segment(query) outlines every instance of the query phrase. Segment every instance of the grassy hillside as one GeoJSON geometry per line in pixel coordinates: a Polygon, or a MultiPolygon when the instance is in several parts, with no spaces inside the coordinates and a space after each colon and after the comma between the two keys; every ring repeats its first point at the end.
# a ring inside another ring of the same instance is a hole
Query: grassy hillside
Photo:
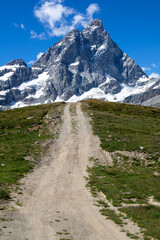
{"type": "Polygon", "coordinates": [[[37,106],[34,106],[23,108],[0,112],[0,200],[6,200],[10,198],[10,192],[11,188],[17,184],[19,179],[23,177],[26,173],[32,169],[36,162],[38,162],[40,155],[43,151],[45,147],[41,144],[47,139],[52,138],[56,136],[57,127],[61,120],[61,115],[63,111],[63,103],[58,103],[54,104],[49,104],[37,106]],[[52,132],[48,130],[52,125],[52,132]]]}
{"type": "MultiPolygon", "coordinates": [[[[126,213],[128,217],[132,218],[141,228],[145,228],[146,239],[150,239],[150,235],[160,240],[160,209],[159,205],[160,201],[160,109],[138,106],[116,103],[112,103],[95,100],[90,100],[83,103],[83,109],[89,114],[92,119],[91,123],[92,123],[94,134],[98,135],[101,141],[101,147],[105,150],[110,152],[114,160],[114,165],[111,167],[95,164],[94,167],[88,169],[89,174],[88,183],[95,197],[97,192],[103,192],[108,200],[109,200],[121,211],[126,213]],[[156,206],[150,203],[150,199],[156,202],[156,206]]],[[[106,208],[105,202],[103,205],[102,213],[108,215],[110,214],[110,210],[106,208]]]]}

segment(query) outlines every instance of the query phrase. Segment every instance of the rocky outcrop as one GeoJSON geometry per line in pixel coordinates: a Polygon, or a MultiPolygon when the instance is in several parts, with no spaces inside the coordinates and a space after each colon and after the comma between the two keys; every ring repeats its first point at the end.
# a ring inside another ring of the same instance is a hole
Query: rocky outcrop
{"type": "Polygon", "coordinates": [[[150,82],[152,82],[151,86],[146,89],[147,90],[141,93],[131,95],[124,99],[124,102],[127,103],[135,104],[139,105],[152,106],[159,107],[160,103],[160,79],[150,79],[150,82]]]}
{"type": "Polygon", "coordinates": [[[14,60],[10,62],[9,63],[2,67],[0,67],[0,91],[4,91],[18,86],[24,82],[30,79],[30,70],[27,66],[25,62],[22,60],[14,60]]]}

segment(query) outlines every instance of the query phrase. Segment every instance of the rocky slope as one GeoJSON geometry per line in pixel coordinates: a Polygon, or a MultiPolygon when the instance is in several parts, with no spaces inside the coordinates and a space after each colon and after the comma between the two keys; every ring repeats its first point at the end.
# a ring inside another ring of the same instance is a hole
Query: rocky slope
{"type": "MultiPolygon", "coordinates": [[[[102,22],[98,19],[95,19],[89,26],[82,31],[74,30],[69,33],[60,41],[48,49],[47,53],[43,54],[39,60],[32,65],[29,69],[23,60],[14,60],[0,68],[0,110],[36,104],[45,103],[63,100],[66,101],[76,101],[89,98],[98,98],[111,101],[121,101],[142,104],[143,100],[148,100],[148,97],[141,98],[140,96],[138,102],[136,94],[143,93],[147,91],[152,92],[152,87],[158,84],[156,79],[149,79],[139,66],[125,53],[114,43],[109,34],[104,30],[102,22]]],[[[151,93],[149,97],[155,97],[157,93],[153,90],[154,94],[151,93]]]]}
{"type": "Polygon", "coordinates": [[[141,105],[147,106],[160,107],[160,79],[148,79],[148,83],[144,85],[146,86],[144,87],[148,86],[147,90],[145,91],[140,92],[142,93],[136,94],[131,95],[124,99],[124,102],[129,103],[141,105]]]}

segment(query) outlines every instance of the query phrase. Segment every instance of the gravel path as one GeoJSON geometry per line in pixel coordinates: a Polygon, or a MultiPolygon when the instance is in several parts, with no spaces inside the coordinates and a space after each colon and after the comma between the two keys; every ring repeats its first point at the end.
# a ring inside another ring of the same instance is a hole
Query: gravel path
{"type": "Polygon", "coordinates": [[[23,180],[23,195],[18,196],[22,206],[20,207],[15,204],[16,211],[5,213],[14,220],[3,223],[0,223],[0,227],[3,229],[1,239],[6,240],[61,240],[65,239],[84,240],[124,240],[129,239],[124,232],[120,232],[121,228],[111,221],[106,219],[99,213],[99,209],[94,204],[94,200],[90,192],[85,186],[86,182],[85,178],[87,166],[92,164],[89,160],[90,157],[98,157],[102,162],[107,160],[109,165],[113,163],[109,155],[101,150],[99,146],[99,139],[93,135],[88,120],[81,110],[80,104],[76,104],[76,115],[72,116],[69,109],[71,104],[67,104],[64,113],[64,121],[62,126],[60,135],[56,143],[51,147],[49,155],[43,159],[40,167],[36,169],[23,180]],[[6,228],[2,228],[5,224],[6,228]]]}

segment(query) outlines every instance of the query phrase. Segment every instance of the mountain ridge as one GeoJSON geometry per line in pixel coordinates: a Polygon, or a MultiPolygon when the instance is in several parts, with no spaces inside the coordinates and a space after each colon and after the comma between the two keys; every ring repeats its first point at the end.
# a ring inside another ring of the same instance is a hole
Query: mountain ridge
{"type": "Polygon", "coordinates": [[[27,67],[26,63],[21,59],[12,61],[0,68],[0,109],[2,110],[11,108],[20,107],[37,104],[47,103],[57,101],[77,101],[83,99],[83,95],[85,95],[84,99],[96,97],[104,100],[115,101],[127,101],[135,103],[133,96],[130,101],[128,97],[136,93],[136,87],[138,90],[138,94],[144,92],[157,82],[151,84],[150,80],[140,67],[136,63],[136,62],[120,49],[116,43],[111,38],[108,32],[104,31],[103,24],[100,19],[94,19],[83,31],[73,30],[47,50],[31,67],[27,67]],[[129,92],[124,94],[124,89],[128,89],[129,92]],[[144,87],[144,83],[149,84],[144,87]]]}

